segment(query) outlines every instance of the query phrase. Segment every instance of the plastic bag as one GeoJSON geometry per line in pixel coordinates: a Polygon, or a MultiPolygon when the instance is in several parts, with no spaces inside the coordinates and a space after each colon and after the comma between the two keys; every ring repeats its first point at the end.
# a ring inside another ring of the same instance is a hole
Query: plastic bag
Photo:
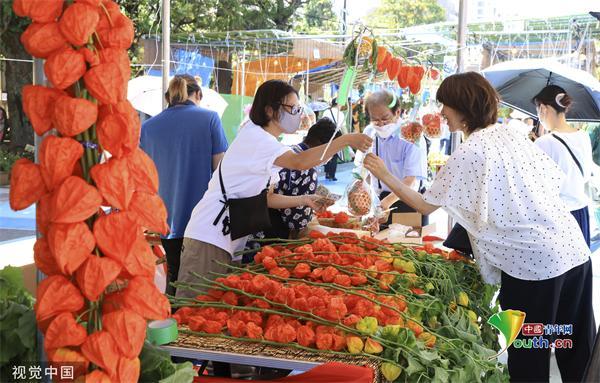
{"type": "Polygon", "coordinates": [[[401,128],[401,133],[402,137],[408,141],[413,143],[418,142],[423,132],[423,126],[417,122],[406,122],[401,128]]]}
{"type": "Polygon", "coordinates": [[[346,196],[348,212],[353,215],[360,217],[372,215],[379,201],[373,188],[363,177],[357,177],[355,180],[349,184],[346,190],[346,196]]]}
{"type": "Polygon", "coordinates": [[[441,117],[439,113],[428,113],[422,116],[422,120],[424,131],[425,136],[430,139],[436,139],[442,137],[441,117]]]}

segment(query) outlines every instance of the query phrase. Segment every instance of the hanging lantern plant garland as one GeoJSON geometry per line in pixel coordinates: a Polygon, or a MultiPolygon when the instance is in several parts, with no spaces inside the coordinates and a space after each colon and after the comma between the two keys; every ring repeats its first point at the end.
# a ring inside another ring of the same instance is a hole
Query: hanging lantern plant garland
{"type": "Polygon", "coordinates": [[[400,58],[396,57],[383,46],[378,46],[376,54],[376,63],[375,67],[378,72],[386,74],[390,81],[397,81],[400,88],[408,88],[411,94],[416,95],[421,91],[422,81],[427,77],[435,81],[439,79],[440,73],[437,69],[432,66],[427,70],[421,65],[411,65],[400,58]]]}
{"type": "Polygon", "coordinates": [[[154,286],[153,277],[156,260],[143,235],[145,229],[167,233],[165,205],[157,194],[158,178],[154,163],[138,148],[140,124],[137,114],[126,99],[130,62],[126,51],[133,41],[133,25],[113,0],[98,0],[67,3],[62,0],[15,0],[12,7],[17,15],[30,18],[32,23],[21,36],[21,42],[32,56],[46,59],[44,69],[51,86],[28,85],[23,88],[23,107],[37,135],[42,135],[54,128],[59,136],[47,136],[42,140],[39,165],[24,159],[17,162],[11,171],[10,208],[20,211],[37,202],[36,222],[41,235],[34,247],[34,258],[37,267],[49,276],[38,285],[36,308],[38,326],[45,336],[45,348],[50,362],[76,365],[74,377],[106,382],[137,381],[140,369],[139,354],[145,337],[146,319],[166,319],[170,312],[169,300],[154,286]],[[113,156],[108,162],[99,165],[99,157],[106,150],[113,156]],[[111,213],[105,214],[100,206],[111,207],[111,213]]]}

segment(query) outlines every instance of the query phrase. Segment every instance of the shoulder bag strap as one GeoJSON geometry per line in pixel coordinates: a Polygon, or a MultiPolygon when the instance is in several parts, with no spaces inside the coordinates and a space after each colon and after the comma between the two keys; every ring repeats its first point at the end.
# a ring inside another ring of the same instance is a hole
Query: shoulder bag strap
{"type": "Polygon", "coordinates": [[[581,172],[582,176],[584,176],[584,172],[580,163],[570,148],[564,140],[558,136],[554,134],[552,134],[553,137],[563,144],[570,154],[572,158],[581,172]]]}
{"type": "Polygon", "coordinates": [[[223,207],[213,222],[213,225],[216,226],[227,209],[228,205],[228,201],[225,188],[221,170],[222,166],[222,161],[220,162],[218,171],[219,173],[219,177],[220,185],[223,197],[223,198],[224,199],[219,202],[223,203],[223,207]]]}
{"type": "MultiPolygon", "coordinates": [[[[378,157],[379,155],[379,139],[377,135],[375,135],[375,153],[378,157]]],[[[378,179],[377,178],[378,186],[379,191],[382,191],[382,185],[380,180],[378,179]]]]}

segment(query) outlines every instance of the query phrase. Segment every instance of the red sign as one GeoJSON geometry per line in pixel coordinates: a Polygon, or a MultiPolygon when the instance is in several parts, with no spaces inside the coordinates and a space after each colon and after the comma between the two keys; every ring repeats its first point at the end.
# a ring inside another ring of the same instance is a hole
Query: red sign
{"type": "Polygon", "coordinates": [[[536,336],[543,335],[544,333],[544,325],[541,323],[524,323],[522,327],[522,331],[521,331],[524,336],[536,336]]]}

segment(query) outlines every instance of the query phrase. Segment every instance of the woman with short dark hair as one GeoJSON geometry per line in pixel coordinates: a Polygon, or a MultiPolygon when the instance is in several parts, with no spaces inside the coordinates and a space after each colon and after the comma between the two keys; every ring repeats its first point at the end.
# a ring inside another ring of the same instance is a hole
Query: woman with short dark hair
{"type": "MultiPolygon", "coordinates": [[[[302,111],[296,90],[291,85],[279,80],[268,80],[257,89],[250,113],[250,119],[239,131],[211,180],[204,196],[194,209],[185,232],[179,280],[183,282],[198,281],[194,273],[208,277],[211,271],[225,274],[227,267],[213,262],[229,263],[236,251],[244,248],[249,235],[270,227],[267,208],[283,209],[306,206],[316,209],[319,197],[312,195],[285,196],[273,193],[269,188],[278,182],[280,169],[309,170],[325,161],[347,145],[359,150],[367,150],[373,140],[362,134],[348,134],[334,140],[325,152],[326,145],[317,146],[297,153],[276,139],[283,133],[294,133],[300,126],[302,111]],[[236,206],[246,206],[238,217],[236,206]]],[[[195,292],[178,289],[177,296],[196,297],[195,292]]]]}
{"type": "MultiPolygon", "coordinates": [[[[442,82],[435,98],[443,104],[442,114],[452,132],[462,132],[467,138],[450,157],[447,163],[438,174],[431,187],[424,195],[419,194],[394,177],[386,168],[382,160],[370,153],[365,160],[365,166],[401,199],[423,214],[429,214],[441,207],[467,231],[482,277],[487,283],[501,284],[499,300],[503,308],[525,311],[527,323],[558,324],[572,324],[573,334],[559,337],[572,339],[573,349],[556,349],[556,355],[563,381],[581,381],[586,365],[591,353],[596,330],[592,308],[592,274],[589,248],[584,241],[573,217],[559,197],[563,174],[551,159],[520,133],[496,124],[499,97],[493,87],[479,74],[471,72],[451,76],[442,82]]],[[[509,347],[508,367],[512,381],[549,381],[550,349],[519,348],[509,347]]]]}
{"type": "Polygon", "coordinates": [[[572,127],[566,120],[566,114],[572,102],[570,97],[563,88],[556,85],[549,85],[540,91],[531,101],[535,103],[539,120],[550,133],[538,138],[535,142],[542,150],[552,158],[566,175],[565,179],[562,185],[560,194],[568,209],[577,221],[588,246],[590,246],[590,218],[588,209],[589,199],[585,190],[586,183],[591,179],[593,164],[591,139],[587,132],[572,127]]]}

